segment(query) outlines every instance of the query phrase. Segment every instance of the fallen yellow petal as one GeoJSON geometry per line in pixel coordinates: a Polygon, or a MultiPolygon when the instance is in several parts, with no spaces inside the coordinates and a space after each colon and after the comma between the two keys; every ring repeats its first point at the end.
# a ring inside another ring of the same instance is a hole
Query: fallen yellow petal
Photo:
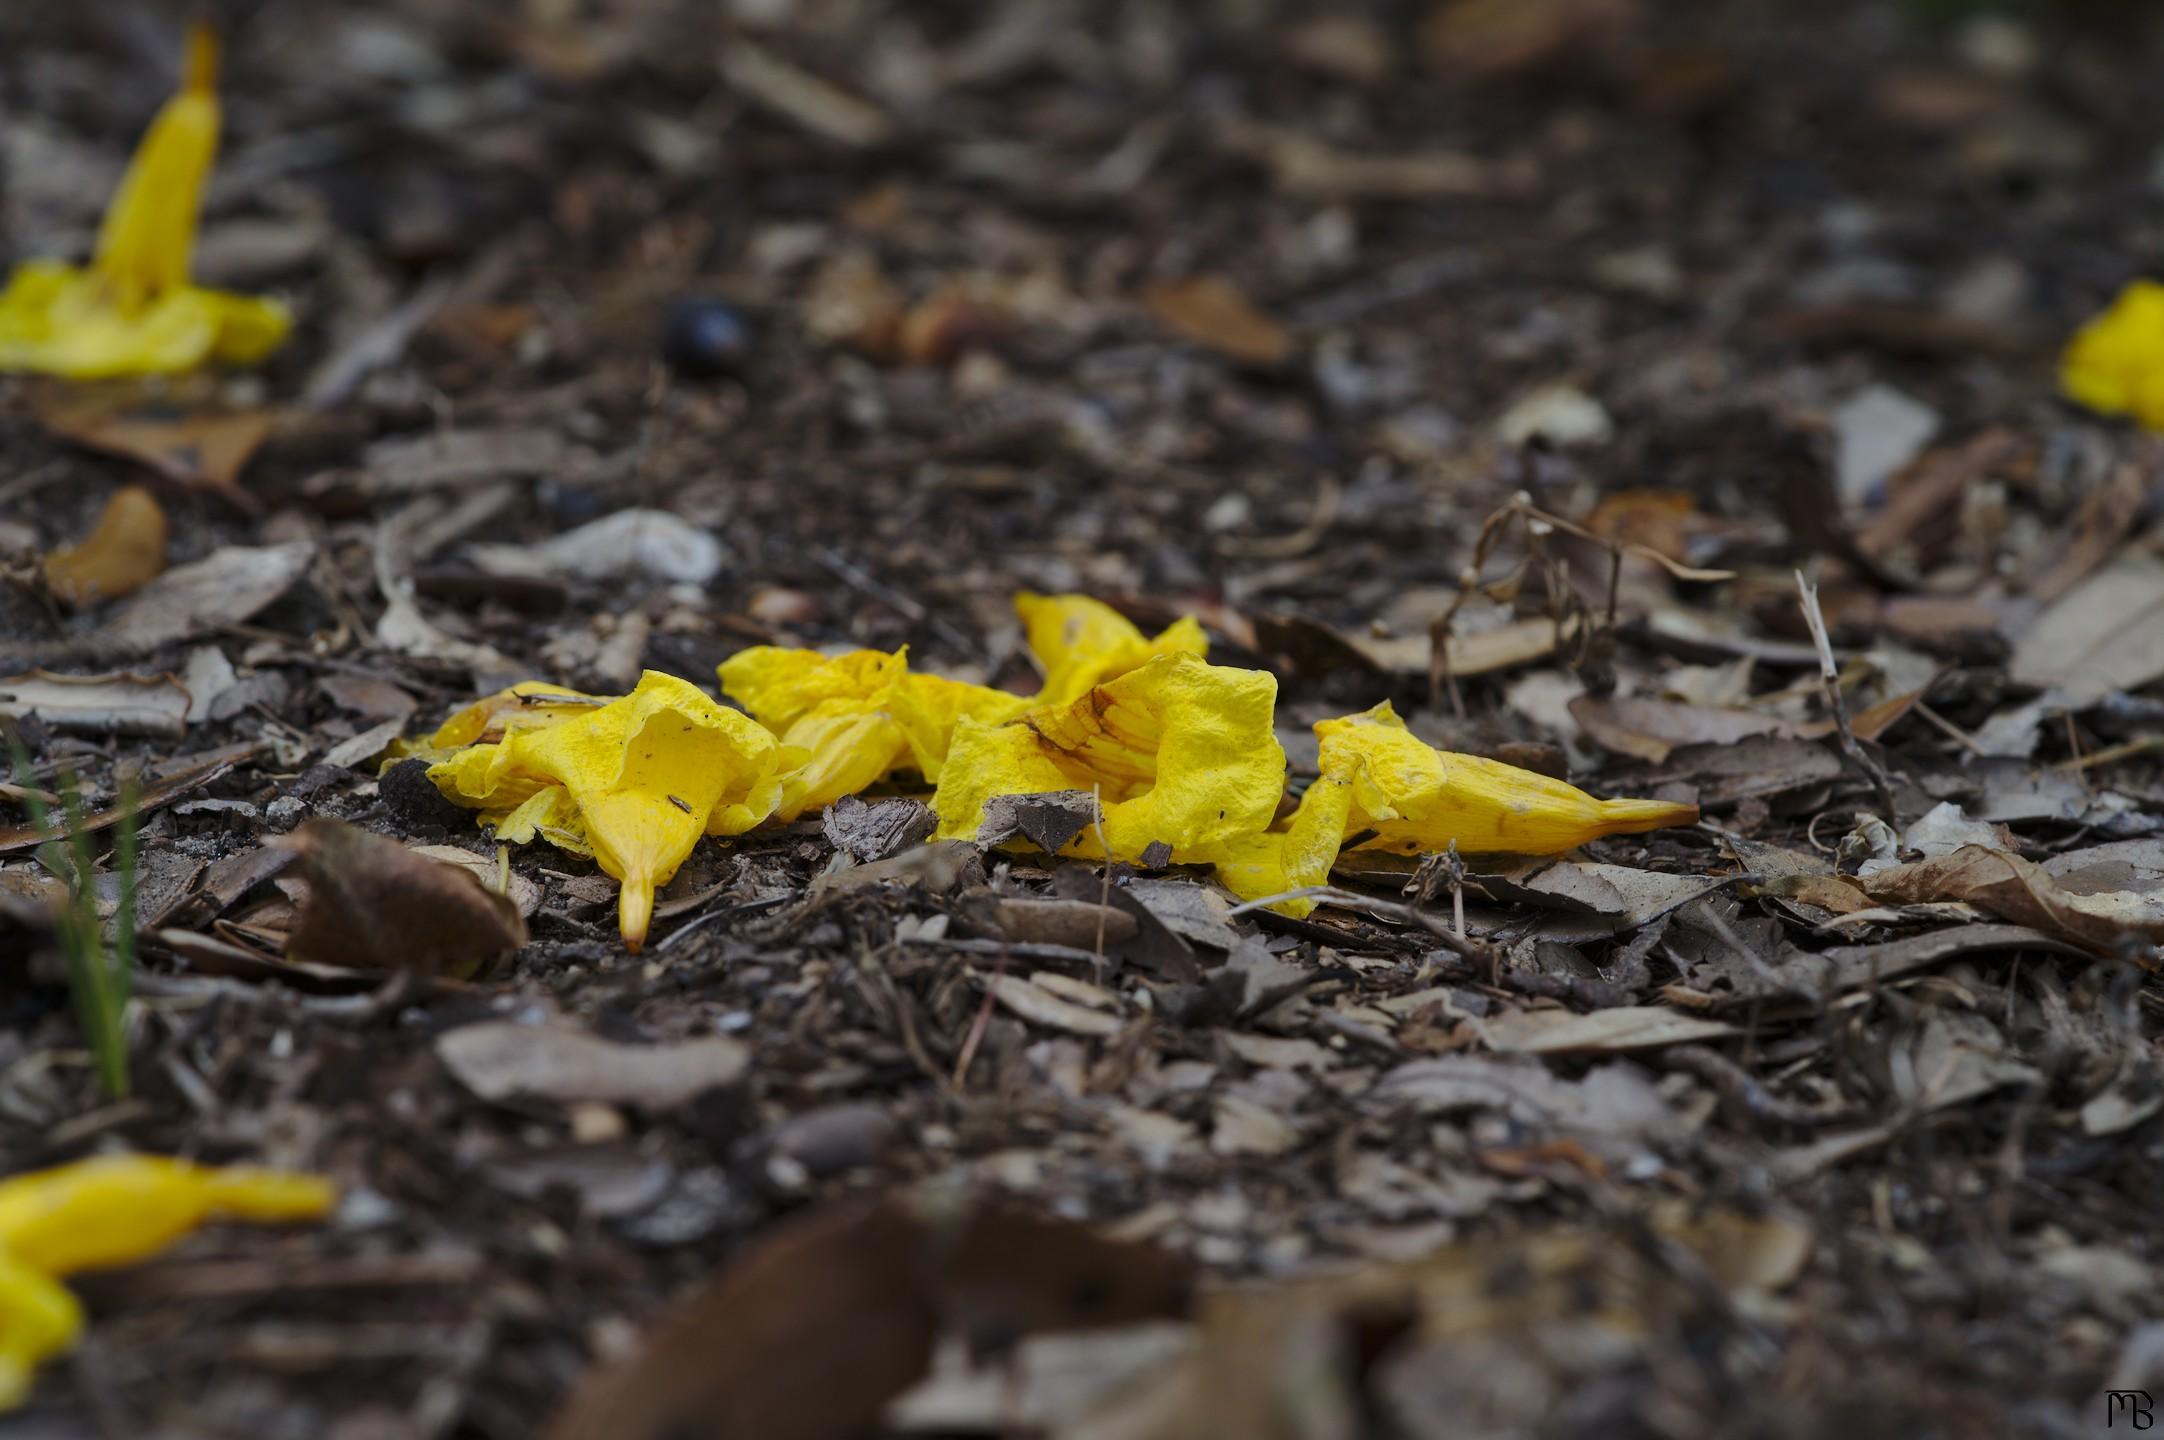
{"type": "Polygon", "coordinates": [[[1197,619],[1184,616],[1154,638],[1147,638],[1119,612],[1089,596],[1071,594],[1050,596],[1024,592],[1017,595],[1014,603],[1030,648],[1045,672],[1045,683],[1036,701],[1040,705],[1068,704],[1100,684],[1124,674],[1163,654],[1185,653],[1200,658],[1207,654],[1207,637],[1197,619]]]}
{"type": "Polygon", "coordinates": [[[83,270],[45,260],[19,265],[0,295],[0,370],[28,370],[78,379],[185,371],[210,361],[245,365],[261,358],[281,343],[291,326],[290,312],[278,301],[201,289],[188,282],[203,189],[216,153],[221,118],[215,88],[218,51],[209,29],[199,26],[191,34],[184,86],[155,116],[108,206],[91,265],[83,270]]]}
{"type": "Polygon", "coordinates": [[[45,558],[43,568],[48,586],[66,605],[83,606],[134,592],[164,571],[166,560],[169,523],[162,507],[146,488],[128,485],[109,498],[91,532],[79,544],[55,550],[45,558]]]}
{"type": "Polygon", "coordinates": [[[429,775],[448,799],[505,818],[504,840],[545,837],[569,849],[589,851],[602,869],[620,882],[620,933],[631,950],[642,948],[649,927],[655,890],[673,876],[702,834],[731,835],[750,829],[772,814],[782,798],[781,746],[751,718],[720,705],[683,679],[648,670],[630,696],[536,724],[512,725],[498,743],[471,746],[432,766],[429,775]]]}
{"type": "Polygon", "coordinates": [[[169,1157],[131,1156],[100,1157],[0,1181],[0,1411],[21,1403],[35,1365],[70,1345],[82,1326],[81,1307],[56,1279],[79,1270],[132,1263],[162,1251],[207,1221],[221,1219],[279,1222],[320,1218],[337,1202],[336,1188],[319,1177],[248,1167],[215,1168],[169,1157]]]}
{"type": "Polygon", "coordinates": [[[784,776],[784,794],[776,816],[786,821],[868,788],[900,769],[912,767],[936,783],[957,725],[965,717],[993,723],[1019,714],[1030,702],[1007,692],[909,671],[905,649],[889,653],[861,650],[833,657],[809,650],[754,646],[731,657],[718,668],[723,690],[790,748],[804,751],[805,759],[784,776]]]}
{"type": "Polygon", "coordinates": [[[80,1333],[84,1320],[81,1304],[59,1281],[0,1252],[0,1413],[13,1409],[26,1400],[35,1368],[45,1360],[67,1349],[80,1333]]]}
{"type": "Polygon", "coordinates": [[[1276,680],[1264,672],[1212,666],[1185,651],[1174,651],[1090,690],[1069,704],[1041,706],[1004,725],[960,724],[933,802],[943,839],[972,839],[981,827],[986,804],[996,796],[1074,790],[1095,791],[1102,806],[1103,846],[1087,831],[1070,846],[1071,852],[1137,860],[1156,841],[1170,846],[1175,859],[1208,858],[1216,847],[1267,830],[1283,792],[1285,759],[1272,727],[1276,680]]]}
{"type": "Polygon", "coordinates": [[[430,736],[430,746],[448,749],[499,739],[510,729],[544,725],[606,704],[612,697],[593,696],[541,680],[520,682],[481,699],[452,715],[430,736]]]}
{"type": "Polygon", "coordinates": [[[1560,780],[1484,758],[1437,750],[1410,734],[1387,701],[1368,711],[1316,724],[1323,774],[1350,774],[1352,787],[1351,829],[1375,829],[1374,847],[1409,853],[1441,853],[1454,842],[1461,853],[1559,854],[1598,838],[1697,822],[1696,805],[1631,799],[1600,800],[1560,780]]]}
{"type": "MultiPolygon", "coordinates": [[[[1325,883],[1346,837],[1370,832],[1364,845],[1410,854],[1444,853],[1454,844],[1461,853],[1559,854],[1601,837],[1696,823],[1696,805],[1633,799],[1600,800],[1551,777],[1479,757],[1436,750],[1408,732],[1388,701],[1365,712],[1317,723],[1320,775],[1287,824],[1262,834],[1235,839],[1211,857],[1221,880],[1242,900],[1256,900],[1325,883]]],[[[1314,901],[1300,898],[1271,906],[1294,916],[1309,914],[1314,901]]]]}
{"type": "MultiPolygon", "coordinates": [[[[1219,879],[1242,901],[1259,900],[1326,883],[1347,834],[1352,802],[1352,786],[1348,778],[1324,775],[1308,787],[1291,819],[1280,828],[1227,841],[1208,856],[1219,879]]],[[[1313,898],[1301,897],[1276,903],[1270,908],[1295,917],[1304,917],[1316,907],[1313,898]]]]}
{"type": "Polygon", "coordinates": [[[2132,417],[2148,429],[2164,430],[2164,284],[2145,279],[2131,282],[2107,309],[2083,325],[2068,344],[2060,362],[2061,389],[2070,400],[2103,415],[2132,417]]]}

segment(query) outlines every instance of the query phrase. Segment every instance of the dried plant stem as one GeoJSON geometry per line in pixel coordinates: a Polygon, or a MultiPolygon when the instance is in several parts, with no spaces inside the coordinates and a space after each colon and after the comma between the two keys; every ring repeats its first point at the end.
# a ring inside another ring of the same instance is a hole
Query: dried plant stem
{"type": "Polygon", "coordinates": [[[1816,588],[1797,570],[1795,574],[1803,613],[1819,658],[1822,689],[1834,719],[1844,754],[1872,786],[1879,816],[1890,824],[1895,822],[1896,813],[1890,780],[1883,767],[1866,752],[1855,734],[1839,684],[1839,670],[1834,658],[1816,588]]]}

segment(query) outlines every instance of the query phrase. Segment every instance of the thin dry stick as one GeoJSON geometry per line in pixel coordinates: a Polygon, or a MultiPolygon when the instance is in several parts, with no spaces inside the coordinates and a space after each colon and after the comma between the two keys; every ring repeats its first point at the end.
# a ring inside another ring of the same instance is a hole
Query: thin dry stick
{"type": "Polygon", "coordinates": [[[1110,890],[1112,885],[1112,858],[1102,825],[1101,783],[1092,782],[1093,808],[1093,827],[1103,858],[1101,869],[1101,889],[1095,940],[1095,982],[1102,984],[1106,965],[1105,942],[1110,890]]]}
{"type": "Polygon", "coordinates": [[[1880,817],[1890,824],[1894,823],[1896,814],[1890,780],[1882,767],[1868,755],[1854,733],[1839,683],[1839,670],[1834,658],[1816,588],[1797,570],[1794,575],[1800,593],[1802,610],[1819,658],[1822,689],[1833,714],[1844,753],[1872,785],[1880,817]]]}
{"type": "Polygon", "coordinates": [[[2147,735],[2064,762],[2055,767],[2064,772],[2079,772],[2104,766],[2153,752],[2164,751],[2164,735],[2147,735]]]}
{"type": "Polygon", "coordinates": [[[957,1059],[952,1081],[953,1088],[960,1093],[965,1087],[966,1075],[989,1024],[1000,979],[1004,978],[1008,956],[1004,945],[995,961],[994,972],[981,1006],[973,1021],[957,1059]]]}
{"type": "Polygon", "coordinates": [[[1973,754],[1981,755],[1985,753],[1981,744],[1972,736],[1919,699],[1911,708],[1921,718],[1973,754]]]}

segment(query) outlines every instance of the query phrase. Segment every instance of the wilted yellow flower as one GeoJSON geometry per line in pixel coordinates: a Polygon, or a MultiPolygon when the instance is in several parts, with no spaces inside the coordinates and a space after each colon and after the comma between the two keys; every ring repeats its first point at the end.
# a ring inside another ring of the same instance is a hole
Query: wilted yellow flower
{"type": "Polygon", "coordinates": [[[274,350],[290,329],[291,315],[279,301],[197,288],[188,279],[203,188],[217,148],[221,114],[215,93],[217,46],[209,29],[200,26],[191,33],[183,88],[163,107],[148,129],[107,209],[91,264],[86,270],[50,260],[20,264],[0,297],[0,370],[27,370],[79,379],[186,371],[209,361],[249,364],[274,350]]]}
{"type": "Polygon", "coordinates": [[[0,1411],[16,1407],[26,1395],[34,1366],[71,1344],[84,1324],[80,1305],[57,1278],[85,1269],[127,1264],[157,1254],[208,1220],[227,1218],[273,1222],[318,1218],[336,1204],[336,1188],[318,1177],[245,1167],[213,1168],[160,1156],[108,1156],[0,1180],[0,1411]]]}
{"type": "Polygon", "coordinates": [[[723,707],[683,679],[648,670],[630,696],[541,723],[508,728],[502,742],[471,746],[431,766],[430,777],[450,800],[483,811],[503,839],[524,842],[538,835],[577,853],[591,854],[604,871],[621,881],[620,931],[629,949],[641,949],[649,927],[655,890],[673,876],[702,834],[731,835],[746,832],[772,814],[781,798],[782,751],[772,736],[745,715],[723,707]]]}
{"type": "Polygon", "coordinates": [[[1196,618],[1183,617],[1153,638],[1147,638],[1119,612],[1090,597],[1073,594],[1049,596],[1024,592],[1015,596],[1015,608],[1023,623],[1029,647],[1046,673],[1037,705],[1067,705],[1101,683],[1124,674],[1163,654],[1186,653],[1200,658],[1207,654],[1207,637],[1196,618]]]}
{"type": "Polygon", "coordinates": [[[956,724],[964,716],[995,723],[1021,713],[1031,702],[1008,692],[908,671],[906,648],[890,653],[860,650],[832,658],[814,651],[761,646],[738,652],[718,667],[722,688],[789,747],[805,751],[805,762],[786,774],[778,817],[786,821],[859,792],[899,769],[913,768],[936,783],[956,724]]]}
{"type": "Polygon", "coordinates": [[[2081,326],[2060,359],[2060,386],[2068,399],[2103,415],[2132,417],[2146,428],[2164,431],[2164,283],[2139,279],[2128,285],[2109,308],[2081,326]]]}
{"type": "Polygon", "coordinates": [[[987,803],[998,796],[1075,790],[1094,791],[1101,802],[1103,846],[1093,828],[1072,842],[1070,853],[1137,860],[1154,841],[1169,844],[1175,859],[1208,858],[1213,848],[1268,827],[1284,788],[1284,756],[1271,724],[1277,682],[1265,672],[1210,665],[1181,650],[1160,656],[1063,704],[1040,706],[1005,724],[987,725],[966,718],[958,725],[932,805],[940,819],[940,839],[972,839],[979,831],[987,803]]]}
{"type": "MultiPolygon", "coordinates": [[[[1460,853],[1558,854],[1604,836],[1696,823],[1696,805],[1633,799],[1599,800],[1562,781],[1488,759],[1437,750],[1408,732],[1388,701],[1365,712],[1317,723],[1320,774],[1285,829],[1237,843],[1219,861],[1219,875],[1235,893],[1249,900],[1325,882],[1343,839],[1357,832],[1374,832],[1365,845],[1409,854],[1442,853],[1455,844],[1460,853]]],[[[1304,915],[1311,903],[1289,902],[1276,908],[1304,915]]]]}
{"type": "Polygon", "coordinates": [[[476,701],[450,716],[429,738],[428,746],[446,751],[480,742],[500,740],[510,730],[543,726],[606,704],[613,697],[595,696],[542,681],[520,682],[476,701]]]}

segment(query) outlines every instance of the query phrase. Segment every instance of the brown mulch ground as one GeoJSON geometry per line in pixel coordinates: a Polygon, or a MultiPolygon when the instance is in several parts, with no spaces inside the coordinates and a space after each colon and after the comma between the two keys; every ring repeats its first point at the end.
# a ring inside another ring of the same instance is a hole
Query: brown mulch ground
{"type": "MultiPolygon", "coordinates": [[[[593,1360],[780,1218],[832,1197],[956,1175],[1162,1245],[1228,1281],[1456,1256],[1499,1294],[1546,1236],[1627,1246],[1661,1207],[1773,1217],[1811,1242],[1799,1274],[1742,1296],[1658,1246],[1669,1301],[1567,1288],[1506,1323],[1457,1318],[1353,1383],[1366,1407],[1282,1435],[2076,1436],[2104,1428],[2103,1395],[2160,1369],[2155,932],[2067,930],[1996,895],[1941,889],[1842,914],[1840,877],[1937,854],[1956,820],[2084,895],[2164,896],[2164,671],[2157,448],[2056,399],[2056,347],[2158,253],[2160,44],[2142,16],[1876,4],[1540,4],[1560,38],[1520,56],[1497,22],[1446,27],[1411,5],[473,3],[227,5],[226,138],[198,260],[206,281],[289,296],[300,330],[260,372],[165,387],[163,414],[272,413],[235,496],[59,439],[52,388],[0,381],[0,674],[173,671],[205,692],[180,735],[101,736],[27,720],[41,779],[79,769],[94,804],[233,752],[146,819],[141,901],[149,941],[131,1027],[135,1096],[101,1101],[40,919],[26,846],[0,862],[0,1170],[122,1147],[321,1170],[347,1193],[327,1226],[210,1233],[155,1264],[82,1280],[90,1336],[0,1431],[34,1437],[514,1437],[532,1434],[593,1360]],[[1296,785],[1314,773],[1310,721],[1391,698],[1427,740],[1706,809],[1701,828],[1600,842],[1552,869],[1474,859],[1462,880],[1348,854],[1337,883],[1386,903],[1230,919],[1199,871],[1116,872],[993,851],[959,873],[810,887],[845,861],[819,817],[699,847],[639,957],[616,942],[613,883],[546,846],[515,851],[533,939],[500,974],[471,984],[277,972],[294,900],[249,857],[311,815],[491,858],[471,818],[372,762],[507,678],[621,693],[645,666],[711,685],[715,663],[748,643],[909,648],[915,665],[1027,691],[1035,682],[1009,607],[1016,589],[1094,593],[1151,627],[1198,613],[1220,662],[1273,668],[1296,785]],[[139,645],[40,588],[37,557],[80,536],[121,484],[149,483],[170,513],[176,565],[228,546],[302,546],[292,582],[240,615],[214,594],[139,645]],[[555,1018],[639,1046],[719,1033],[751,1047],[747,1074],[677,1105],[481,1100],[437,1056],[438,1038],[473,1021],[555,1018]],[[633,504],[671,511],[722,544],[712,580],[504,573],[479,546],[529,546],[633,504]],[[713,378],[662,363],[662,315],[683,296],[726,300],[751,332],[713,378]],[[1017,938],[997,896],[1100,900],[1113,886],[1135,939],[1017,938]],[[1792,570],[1816,575],[1859,743],[1833,737],[1792,570]],[[1050,974],[1070,1010],[990,1008],[992,975],[1050,974]],[[1226,280],[1257,313],[1195,317],[1172,286],[1226,280]],[[1597,1018],[1626,1006],[1703,1028],[1624,1035],[1597,1018]],[[1460,674],[1430,675],[1429,626],[1449,614],[1460,674]],[[400,594],[425,623],[382,625],[400,594]]],[[[174,76],[179,16],[134,1],[0,13],[7,252],[79,254],[125,153],[174,76]]],[[[1000,1434],[993,1411],[915,1433],[1000,1434]]],[[[1083,1436],[1071,1413],[1006,1431],[1083,1436]]]]}

